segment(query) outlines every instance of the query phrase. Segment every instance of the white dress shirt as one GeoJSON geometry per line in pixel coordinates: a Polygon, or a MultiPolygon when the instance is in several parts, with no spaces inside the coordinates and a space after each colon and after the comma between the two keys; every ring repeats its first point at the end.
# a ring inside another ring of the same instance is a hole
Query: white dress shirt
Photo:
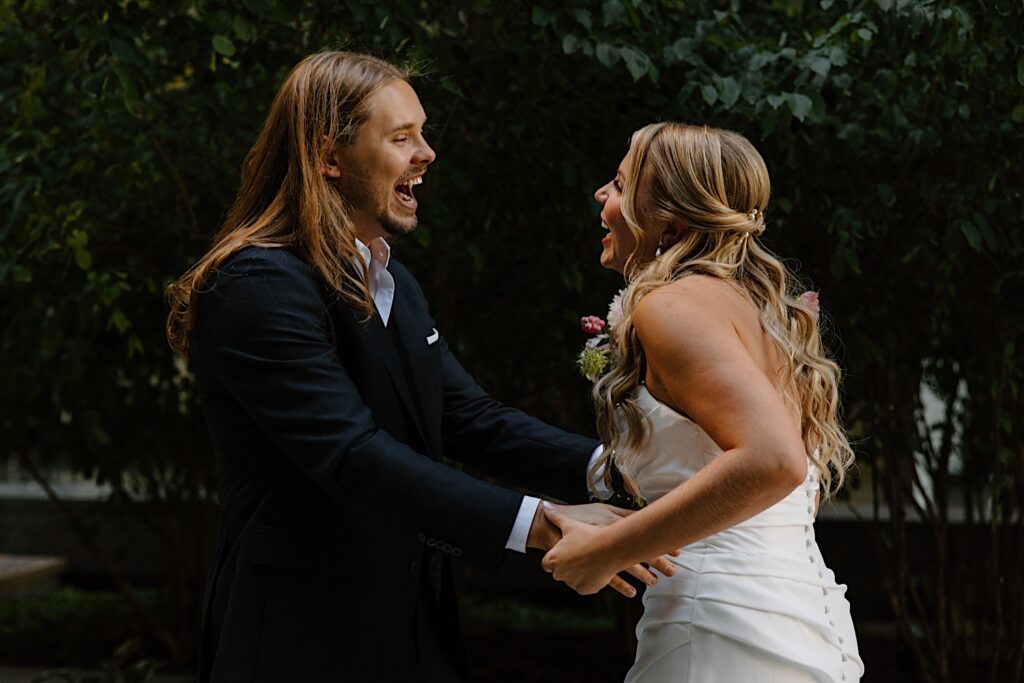
{"type": "MultiPolygon", "coordinates": [[[[357,239],[356,246],[362,258],[364,268],[369,268],[368,284],[372,299],[385,327],[388,323],[394,300],[395,290],[395,280],[387,269],[390,259],[390,245],[382,238],[377,237],[367,245],[357,239]]],[[[525,554],[527,539],[540,499],[530,496],[524,496],[505,548],[525,554]]],[[[599,445],[590,458],[590,465],[601,454],[603,447],[599,445]]],[[[607,490],[599,483],[593,487],[598,494],[607,490]]]]}
{"type": "Polygon", "coordinates": [[[393,277],[387,269],[390,259],[390,245],[382,238],[377,237],[367,245],[356,238],[356,246],[362,258],[364,268],[369,267],[369,276],[368,280],[370,292],[377,310],[385,327],[388,323],[393,303],[395,291],[395,282],[393,277]]]}

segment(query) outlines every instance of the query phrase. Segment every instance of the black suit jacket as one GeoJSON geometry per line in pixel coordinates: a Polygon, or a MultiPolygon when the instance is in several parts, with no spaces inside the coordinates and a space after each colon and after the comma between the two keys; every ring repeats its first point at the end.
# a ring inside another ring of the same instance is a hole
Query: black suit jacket
{"type": "Polygon", "coordinates": [[[492,400],[461,367],[436,331],[420,286],[401,264],[390,261],[397,289],[388,329],[377,317],[362,323],[308,264],[287,249],[244,248],[223,263],[198,296],[189,352],[218,460],[221,525],[206,596],[200,659],[200,681],[448,680],[465,674],[447,558],[453,555],[492,573],[498,569],[523,496],[443,464],[442,458],[453,459],[491,477],[571,502],[586,501],[585,468],[596,442],[559,430],[492,400]],[[445,562],[431,562],[432,548],[445,553],[445,562]]]}

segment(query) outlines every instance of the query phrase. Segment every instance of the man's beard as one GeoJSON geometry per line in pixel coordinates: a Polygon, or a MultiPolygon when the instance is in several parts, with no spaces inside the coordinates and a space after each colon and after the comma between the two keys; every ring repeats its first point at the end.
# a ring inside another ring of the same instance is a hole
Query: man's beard
{"type": "Polygon", "coordinates": [[[341,188],[342,194],[347,200],[348,205],[354,209],[358,209],[370,214],[387,234],[393,237],[401,237],[413,231],[418,226],[418,217],[414,214],[407,218],[401,218],[392,214],[390,210],[390,194],[384,199],[374,195],[372,184],[359,181],[344,183],[341,188]]]}
{"type": "Polygon", "coordinates": [[[415,214],[408,218],[404,219],[400,219],[390,214],[386,207],[375,217],[386,233],[393,237],[401,237],[411,232],[417,227],[418,219],[415,214]]]}

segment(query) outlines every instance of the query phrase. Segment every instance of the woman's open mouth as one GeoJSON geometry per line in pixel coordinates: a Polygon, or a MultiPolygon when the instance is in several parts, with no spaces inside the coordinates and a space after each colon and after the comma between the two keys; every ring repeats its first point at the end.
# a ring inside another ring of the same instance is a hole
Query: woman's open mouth
{"type": "Polygon", "coordinates": [[[400,204],[410,210],[414,210],[419,206],[413,191],[413,187],[423,182],[423,176],[419,175],[408,179],[397,185],[394,190],[400,204]]]}

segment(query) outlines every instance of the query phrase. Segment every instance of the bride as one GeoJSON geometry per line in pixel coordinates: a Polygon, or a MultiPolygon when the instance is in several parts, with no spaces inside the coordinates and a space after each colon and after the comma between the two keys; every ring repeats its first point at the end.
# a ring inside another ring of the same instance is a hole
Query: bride
{"type": "Polygon", "coordinates": [[[627,491],[647,503],[640,511],[603,529],[573,521],[557,506],[545,502],[545,513],[565,536],[543,559],[545,569],[583,595],[599,591],[618,572],[644,559],[678,549],[674,569],[646,590],[636,659],[626,682],[750,682],[856,681],[863,673],[844,585],[837,584],[816,546],[813,524],[820,496],[830,497],[841,485],[854,456],[838,418],[839,369],[822,350],[816,312],[794,294],[795,282],[784,266],[759,241],[771,188],[766,166],[752,144],[735,132],[675,123],[657,123],[637,131],[614,179],[596,192],[606,230],[600,263],[627,276],[621,317],[612,327],[613,368],[594,385],[598,428],[606,448],[592,470],[608,484],[618,472],[627,491]]]}

